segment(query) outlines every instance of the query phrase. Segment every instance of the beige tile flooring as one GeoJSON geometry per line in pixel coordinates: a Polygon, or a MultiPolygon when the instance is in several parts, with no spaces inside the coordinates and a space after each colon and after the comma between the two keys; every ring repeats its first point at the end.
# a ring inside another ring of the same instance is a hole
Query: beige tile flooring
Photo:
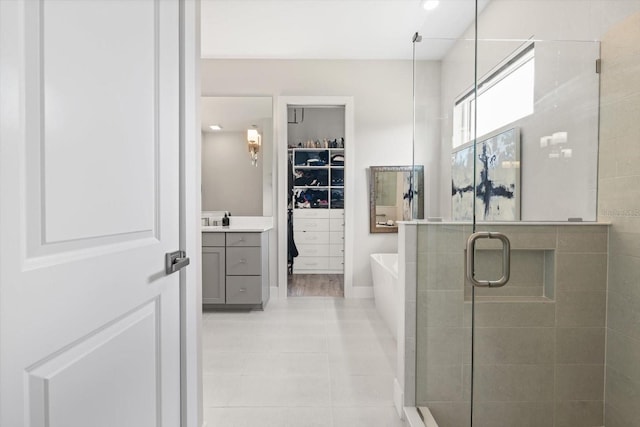
{"type": "Polygon", "coordinates": [[[204,419],[208,427],[403,427],[393,407],[393,384],[395,365],[395,342],[376,310],[372,300],[346,300],[341,298],[299,297],[271,301],[264,311],[205,312],[203,322],[204,419]]]}

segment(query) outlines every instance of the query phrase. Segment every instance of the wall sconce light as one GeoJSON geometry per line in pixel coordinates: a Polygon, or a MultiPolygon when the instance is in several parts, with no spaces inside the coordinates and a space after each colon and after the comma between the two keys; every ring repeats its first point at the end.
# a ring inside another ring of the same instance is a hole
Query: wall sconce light
{"type": "Polygon", "coordinates": [[[261,136],[255,126],[254,124],[252,129],[248,129],[247,133],[248,149],[250,153],[251,161],[252,165],[257,167],[258,161],[258,153],[260,149],[261,143],[261,136]]]}

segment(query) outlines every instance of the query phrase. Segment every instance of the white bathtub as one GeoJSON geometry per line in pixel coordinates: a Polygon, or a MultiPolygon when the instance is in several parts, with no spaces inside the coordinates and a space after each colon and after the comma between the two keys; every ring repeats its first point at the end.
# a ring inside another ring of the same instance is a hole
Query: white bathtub
{"type": "Polygon", "coordinates": [[[378,311],[383,318],[394,337],[397,341],[398,309],[396,306],[398,302],[398,254],[370,254],[375,304],[378,311]]]}

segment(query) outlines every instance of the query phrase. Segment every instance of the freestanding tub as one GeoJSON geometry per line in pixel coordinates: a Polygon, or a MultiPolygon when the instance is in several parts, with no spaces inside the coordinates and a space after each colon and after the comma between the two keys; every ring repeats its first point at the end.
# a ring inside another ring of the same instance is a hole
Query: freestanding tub
{"type": "Polygon", "coordinates": [[[391,254],[371,254],[371,264],[375,305],[378,311],[383,318],[395,339],[397,340],[398,310],[397,306],[398,284],[398,253],[391,254]]]}

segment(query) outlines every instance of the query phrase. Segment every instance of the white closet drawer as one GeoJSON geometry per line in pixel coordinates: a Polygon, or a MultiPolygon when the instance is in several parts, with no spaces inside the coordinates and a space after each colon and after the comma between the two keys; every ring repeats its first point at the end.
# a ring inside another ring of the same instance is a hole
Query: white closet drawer
{"type": "Polygon", "coordinates": [[[342,218],[333,218],[329,220],[329,230],[332,231],[339,231],[343,232],[344,230],[344,219],[342,218]]]}
{"type": "Polygon", "coordinates": [[[329,260],[329,269],[332,270],[343,270],[344,268],[344,261],[343,257],[330,257],[329,260]]]}
{"type": "Polygon", "coordinates": [[[344,245],[344,233],[341,231],[331,231],[327,234],[329,234],[329,243],[332,245],[344,245]]]}
{"type": "Polygon", "coordinates": [[[302,244],[328,244],[330,239],[330,232],[318,232],[294,231],[294,238],[296,245],[302,244]]]}
{"type": "Polygon", "coordinates": [[[300,257],[318,257],[316,256],[326,257],[330,255],[330,246],[325,244],[323,245],[316,245],[296,244],[300,257]]]}
{"type": "Polygon", "coordinates": [[[333,244],[328,246],[328,255],[331,257],[341,257],[341,259],[344,255],[344,245],[333,244]]]}
{"type": "Polygon", "coordinates": [[[329,219],[321,218],[300,218],[298,219],[294,219],[294,231],[329,231],[329,219]]]}
{"type": "Polygon", "coordinates": [[[330,209],[329,212],[329,218],[344,218],[344,209],[330,209]]]}
{"type": "Polygon", "coordinates": [[[329,209],[293,209],[294,219],[301,218],[329,218],[330,216],[329,209]]]}
{"type": "Polygon", "coordinates": [[[294,270],[327,270],[329,267],[329,257],[302,257],[298,256],[300,257],[294,258],[294,270]]]}

